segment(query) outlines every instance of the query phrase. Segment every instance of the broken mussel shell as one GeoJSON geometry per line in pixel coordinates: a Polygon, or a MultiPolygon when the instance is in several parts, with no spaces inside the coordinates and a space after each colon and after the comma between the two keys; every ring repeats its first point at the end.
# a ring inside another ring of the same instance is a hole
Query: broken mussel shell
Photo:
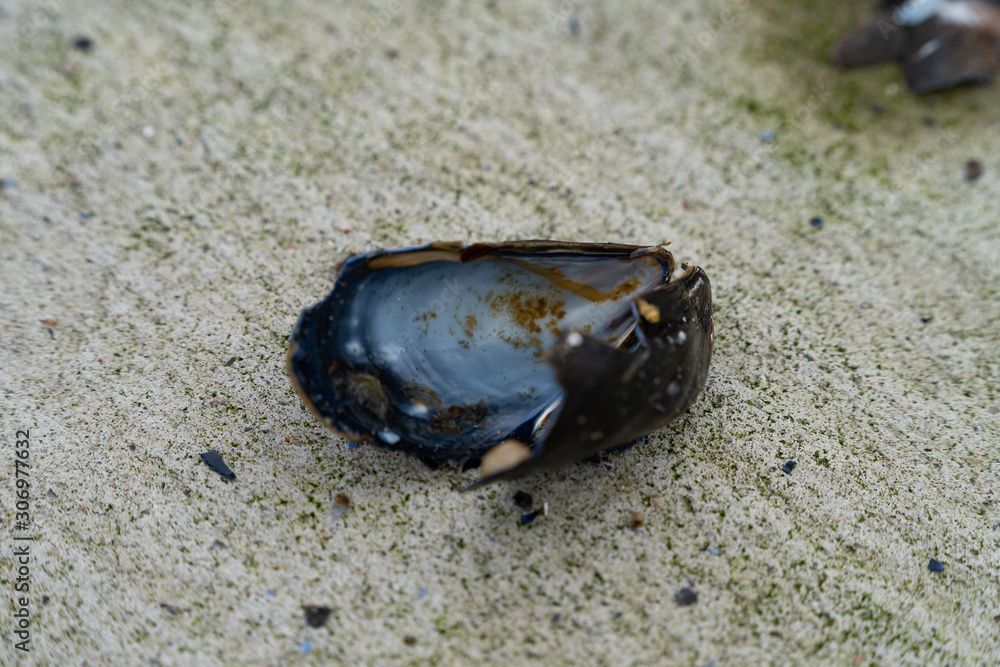
{"type": "Polygon", "coordinates": [[[831,59],[837,65],[846,68],[869,66],[894,60],[901,62],[908,86],[916,94],[924,94],[964,84],[987,83],[1000,71],[1000,0],[879,0],[877,15],[860,24],[839,40],[832,50],[831,59]]]}
{"type": "Polygon", "coordinates": [[[690,266],[674,279],[674,257],[663,247],[536,241],[465,245],[445,242],[353,256],[344,263],[329,297],[303,312],[291,335],[288,365],[293,384],[302,400],[326,426],[350,440],[364,440],[424,457],[460,460],[482,458],[478,485],[563,465],[630,442],[676,419],[693,403],[707,380],[713,340],[711,286],[702,268],[690,266]]]}

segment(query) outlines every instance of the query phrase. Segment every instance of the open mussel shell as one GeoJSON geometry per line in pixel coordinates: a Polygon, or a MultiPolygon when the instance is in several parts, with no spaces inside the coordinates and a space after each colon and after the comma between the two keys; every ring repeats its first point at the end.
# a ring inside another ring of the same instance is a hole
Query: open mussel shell
{"type": "Polygon", "coordinates": [[[322,302],[303,312],[292,333],[288,364],[293,384],[303,401],[325,425],[350,440],[365,440],[425,457],[463,460],[482,457],[481,484],[540,470],[550,470],[633,440],[672,421],[691,405],[706,382],[712,347],[711,287],[702,269],[690,266],[673,281],[674,259],[663,247],[530,241],[491,244],[442,243],[354,256],[344,263],[332,292],[322,302]]]}

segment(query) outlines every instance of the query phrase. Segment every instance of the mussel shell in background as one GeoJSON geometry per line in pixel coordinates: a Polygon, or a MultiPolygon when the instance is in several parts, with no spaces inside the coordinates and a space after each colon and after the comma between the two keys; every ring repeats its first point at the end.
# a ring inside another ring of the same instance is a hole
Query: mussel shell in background
{"type": "Polygon", "coordinates": [[[847,68],[869,66],[893,60],[901,61],[908,86],[916,94],[924,94],[965,84],[982,84],[990,81],[1000,69],[1000,0],[909,0],[905,2],[890,1],[880,3],[880,10],[875,17],[860,24],[837,42],[831,52],[831,60],[839,66],[847,68]]]}

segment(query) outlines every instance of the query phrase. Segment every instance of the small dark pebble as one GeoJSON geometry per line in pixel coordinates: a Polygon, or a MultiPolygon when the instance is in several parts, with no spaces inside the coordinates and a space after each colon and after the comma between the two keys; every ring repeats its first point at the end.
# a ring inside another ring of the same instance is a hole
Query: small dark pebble
{"type": "Polygon", "coordinates": [[[215,471],[224,477],[231,480],[235,480],[237,475],[226,465],[221,456],[215,449],[200,455],[203,461],[215,471]]]}
{"type": "Polygon", "coordinates": [[[929,560],[928,569],[932,572],[944,572],[944,566],[941,562],[933,558],[929,560]]]}
{"type": "Polygon", "coordinates": [[[979,179],[982,174],[982,164],[977,160],[970,160],[966,162],[965,169],[965,178],[968,183],[979,179]]]}
{"type": "Polygon", "coordinates": [[[313,605],[309,605],[304,608],[305,619],[308,625],[314,628],[322,627],[327,621],[331,613],[331,608],[313,605]]]}
{"type": "Polygon", "coordinates": [[[578,19],[574,17],[569,19],[568,27],[570,31],[573,36],[579,36],[580,28],[578,19]]]}
{"type": "Polygon", "coordinates": [[[78,36],[73,39],[72,45],[74,49],[87,53],[89,53],[94,48],[94,41],[90,38],[86,36],[78,36]]]}
{"type": "Polygon", "coordinates": [[[823,217],[816,216],[810,219],[810,225],[815,228],[818,228],[822,226],[824,221],[823,217]]]}
{"type": "Polygon", "coordinates": [[[521,514],[520,521],[521,525],[527,525],[533,522],[541,513],[540,511],[535,511],[533,512],[526,512],[521,514]]]}
{"type": "Polygon", "coordinates": [[[477,494],[477,499],[482,500],[486,500],[486,499],[485,495],[481,494],[477,494]]]}
{"type": "Polygon", "coordinates": [[[228,367],[233,365],[237,360],[238,359],[234,356],[233,356],[224,364],[228,367]]]}
{"type": "Polygon", "coordinates": [[[784,473],[790,475],[794,469],[797,465],[797,462],[793,460],[788,460],[783,466],[781,470],[784,473]]]}
{"type": "MultiPolygon", "coordinates": [[[[561,622],[563,617],[561,613],[556,613],[552,616],[551,621],[552,624],[557,624],[561,622]]],[[[1000,620],[1000,617],[998,617],[998,620],[1000,620]]]]}
{"type": "Polygon", "coordinates": [[[682,606],[689,606],[697,602],[698,596],[697,592],[688,587],[684,587],[674,597],[675,601],[682,606]]]}
{"type": "Polygon", "coordinates": [[[872,114],[882,114],[883,109],[882,105],[876,103],[869,106],[870,110],[872,114]]]}
{"type": "Polygon", "coordinates": [[[161,602],[159,606],[172,615],[175,615],[181,612],[191,612],[190,608],[180,608],[165,602],[161,602]]]}
{"type": "Polygon", "coordinates": [[[618,611],[613,614],[613,618],[617,619],[622,617],[624,612],[618,611]]]}
{"type": "Polygon", "coordinates": [[[136,450],[136,446],[134,444],[130,444],[129,447],[129,448],[131,451],[135,451],[136,450]]]}
{"type": "Polygon", "coordinates": [[[47,492],[47,496],[51,498],[56,498],[57,494],[50,488],[47,492]]]}
{"type": "Polygon", "coordinates": [[[922,317],[920,321],[925,324],[931,322],[933,318],[931,317],[922,317]]]}
{"type": "Polygon", "coordinates": [[[410,635],[406,635],[403,640],[406,645],[411,646],[416,645],[417,641],[416,637],[410,635]]]}
{"type": "Polygon", "coordinates": [[[433,458],[427,457],[419,457],[419,460],[432,471],[435,471],[439,469],[441,465],[441,460],[433,458]]]}
{"type": "Polygon", "coordinates": [[[523,491],[518,490],[514,495],[513,498],[514,503],[523,510],[528,511],[532,509],[533,500],[531,495],[523,491]]]}
{"type": "Polygon", "coordinates": [[[471,458],[464,462],[461,468],[462,472],[467,471],[471,469],[478,469],[481,464],[481,459],[477,458],[471,458]]]}

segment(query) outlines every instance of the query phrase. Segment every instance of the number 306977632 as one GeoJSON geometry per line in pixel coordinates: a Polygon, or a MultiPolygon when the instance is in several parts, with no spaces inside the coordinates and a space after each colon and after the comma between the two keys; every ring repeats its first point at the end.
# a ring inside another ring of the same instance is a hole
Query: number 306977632
{"type": "Polygon", "coordinates": [[[18,430],[16,434],[15,483],[17,490],[16,495],[17,499],[15,521],[26,523],[29,519],[29,483],[28,479],[30,466],[28,462],[29,455],[30,435],[29,430],[18,430]]]}

